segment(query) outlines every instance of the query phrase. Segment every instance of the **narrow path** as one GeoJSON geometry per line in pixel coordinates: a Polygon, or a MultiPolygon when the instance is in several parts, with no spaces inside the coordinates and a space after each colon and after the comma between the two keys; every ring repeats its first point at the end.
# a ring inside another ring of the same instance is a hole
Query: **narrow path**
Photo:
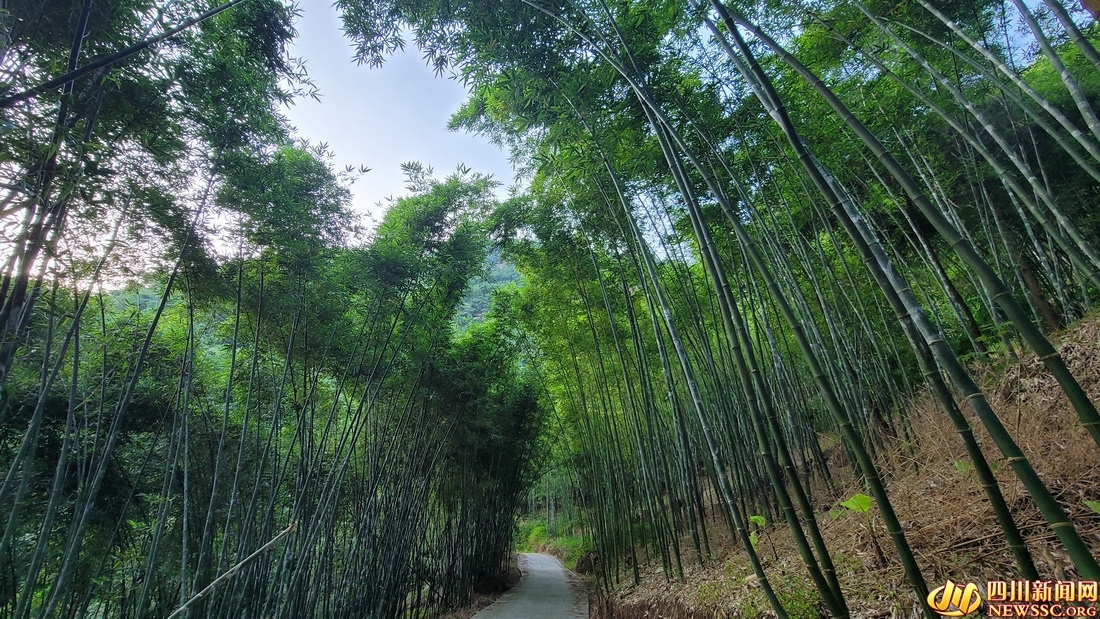
{"type": "Polygon", "coordinates": [[[520,556],[521,582],[490,606],[475,615],[472,619],[584,619],[588,617],[588,600],[583,588],[574,585],[560,562],[552,556],[541,554],[524,554],[520,556]]]}

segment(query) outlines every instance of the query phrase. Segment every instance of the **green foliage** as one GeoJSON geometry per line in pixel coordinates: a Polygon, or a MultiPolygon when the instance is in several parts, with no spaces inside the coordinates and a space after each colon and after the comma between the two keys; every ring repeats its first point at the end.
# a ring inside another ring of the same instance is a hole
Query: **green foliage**
{"type": "Polygon", "coordinates": [[[560,557],[566,568],[572,570],[576,568],[578,560],[593,550],[593,543],[591,538],[582,536],[569,535],[565,535],[549,540],[550,551],[560,557]]]}
{"type": "Polygon", "coordinates": [[[224,165],[227,181],[219,190],[219,200],[246,216],[240,231],[246,240],[261,248],[279,249],[279,255],[301,258],[326,246],[343,245],[354,233],[354,218],[347,209],[350,192],[338,183],[336,177],[322,158],[324,153],[287,145],[268,155],[239,154],[226,157],[224,165]]]}
{"type": "MultiPolygon", "coordinates": [[[[650,556],[674,572],[687,534],[702,555],[709,490],[720,490],[727,509],[775,515],[778,484],[795,484],[898,434],[898,412],[921,387],[920,340],[947,343],[937,358],[982,364],[1016,355],[1015,333],[1034,319],[1054,330],[1095,304],[1100,201],[1088,108],[1100,94],[1100,73],[1065,32],[1052,42],[1083,94],[1074,98],[1055,62],[1019,43],[1011,8],[983,0],[946,6],[959,28],[980,39],[1043,99],[1032,101],[920,3],[866,2],[891,33],[847,3],[758,3],[743,20],[776,34],[821,82],[806,79],[759,35],[749,47],[761,70],[748,81],[700,20],[711,13],[673,1],[601,3],[338,1],[359,60],[376,66],[411,33],[437,71],[455,70],[472,94],[450,125],[481,133],[509,149],[531,187],[498,205],[493,181],[464,169],[442,180],[421,164],[405,163],[410,195],[393,201],[376,231],[364,242],[349,206],[348,173],[335,173],[327,150],[296,141],[281,112],[293,96],[315,94],[300,62],[289,55],[297,8],[281,0],[248,0],[148,50],[0,112],[0,215],[7,254],[0,280],[0,455],[5,526],[0,543],[0,616],[163,616],[292,524],[296,529],[193,610],[197,616],[395,616],[433,614],[493,582],[510,548],[549,548],[567,561],[598,549],[604,583],[621,575],[622,557],[650,556]],[[885,167],[879,146],[858,141],[814,86],[825,85],[900,163],[885,167]],[[805,468],[778,481],[768,477],[756,439],[805,468]],[[875,241],[896,272],[893,284],[873,277],[864,241],[875,241]],[[1028,306],[1014,314],[991,285],[1003,277],[1028,306]],[[898,312],[881,294],[894,288],[912,291],[917,305],[898,312]],[[914,345],[901,327],[907,314],[930,318],[914,345]],[[513,526],[526,500],[534,518],[513,526]]],[[[0,96],[26,89],[195,15],[205,3],[45,1],[0,9],[0,96]]],[[[794,578],[770,602],[798,618],[821,613],[809,582],[794,578]]],[[[878,550],[870,509],[892,514],[885,490],[844,500],[841,508],[863,514],[878,550]]],[[[752,515],[749,550],[770,534],[764,516],[752,515]]],[[[739,577],[700,592],[704,604],[717,603],[739,577]]],[[[764,579],[741,611],[764,613],[764,579]]],[[[910,556],[901,533],[894,533],[898,553],[910,556]]],[[[799,514],[812,533],[813,508],[799,514]]]]}
{"type": "Polygon", "coordinates": [[[866,514],[868,513],[873,503],[872,498],[861,493],[858,493],[841,503],[842,506],[848,509],[859,513],[866,514]]]}
{"type": "Polygon", "coordinates": [[[498,289],[521,283],[521,276],[512,264],[502,259],[497,251],[489,252],[486,261],[486,273],[479,275],[471,281],[457,309],[454,321],[456,330],[461,332],[473,324],[483,321],[487,318],[493,303],[493,297],[498,289]]]}
{"type": "Polygon", "coordinates": [[[1100,501],[1084,500],[1084,504],[1090,509],[1100,515],[1100,501]]]}
{"type": "Polygon", "coordinates": [[[729,601],[737,591],[736,584],[731,580],[721,580],[717,581],[708,581],[698,586],[696,594],[696,601],[703,608],[723,608],[728,607],[729,601]]]}
{"type": "Polygon", "coordinates": [[[777,594],[782,605],[791,619],[814,619],[821,616],[822,601],[818,592],[811,581],[804,577],[787,574],[783,580],[784,585],[778,589],[777,594]]]}
{"type": "MultiPolygon", "coordinates": [[[[765,517],[758,515],[750,515],[749,518],[751,523],[756,525],[756,527],[761,528],[765,526],[766,522],[765,517]]],[[[753,549],[756,550],[759,542],[759,535],[756,530],[752,530],[749,534],[750,543],[753,549]]]]}
{"type": "Polygon", "coordinates": [[[549,538],[545,522],[537,519],[520,519],[517,525],[515,538],[516,540],[516,550],[520,552],[539,552],[549,538]]]}
{"type": "Polygon", "coordinates": [[[537,552],[547,552],[558,557],[566,568],[571,570],[576,568],[578,560],[594,549],[593,540],[589,537],[581,535],[575,535],[570,532],[554,535],[549,532],[549,527],[546,521],[539,517],[532,518],[526,517],[521,517],[516,527],[515,542],[515,551],[524,553],[537,552]]]}
{"type": "MultiPolygon", "coordinates": [[[[338,560],[374,567],[329,589],[282,594],[308,607],[366,605],[392,617],[415,601],[405,594],[444,578],[456,584],[441,605],[459,605],[478,587],[490,587],[511,547],[512,523],[535,475],[543,417],[538,378],[522,365],[523,345],[507,306],[497,307],[460,338],[446,328],[467,285],[483,264],[487,242],[478,219],[490,185],[477,179],[425,180],[422,193],[399,203],[377,248],[348,249],[340,230],[346,192],[316,153],[284,147],[227,173],[236,184],[222,186],[219,199],[252,209],[237,238],[254,242],[260,250],[222,265],[203,282],[189,273],[180,287],[165,291],[161,282],[95,296],[80,317],[79,348],[55,325],[53,312],[36,315],[26,351],[56,351],[67,341],[57,383],[42,397],[41,362],[23,360],[12,369],[0,406],[0,445],[9,457],[24,448],[21,466],[34,478],[17,495],[22,514],[9,544],[12,574],[35,570],[52,579],[61,563],[74,575],[63,594],[100,603],[129,589],[136,573],[145,584],[121,602],[130,615],[173,610],[182,570],[206,584],[218,575],[216,565],[234,563],[266,541],[263,526],[298,524],[297,532],[267,552],[279,555],[304,542],[314,517],[328,519],[337,537],[309,542],[338,560]],[[359,266],[372,261],[372,250],[413,257],[413,271],[395,292],[392,277],[374,279],[359,266]],[[44,514],[56,521],[44,535],[65,536],[86,508],[73,555],[65,560],[60,542],[35,555],[44,514]],[[56,462],[75,457],[79,476],[50,490],[56,462]],[[399,571],[399,584],[384,585],[372,575],[399,571]],[[384,552],[364,542],[372,538],[393,541],[384,552]]],[[[253,600],[226,600],[238,609],[265,604],[267,575],[257,575],[253,600]]],[[[70,311],[80,293],[62,288],[48,299],[51,310],[70,311]]],[[[49,603],[41,591],[0,597],[0,605],[30,602],[37,609],[49,603]]]]}

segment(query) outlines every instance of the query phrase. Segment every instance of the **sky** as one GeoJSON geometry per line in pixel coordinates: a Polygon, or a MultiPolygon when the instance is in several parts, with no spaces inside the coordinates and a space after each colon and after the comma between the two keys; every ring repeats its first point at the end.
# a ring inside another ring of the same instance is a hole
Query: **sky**
{"type": "Polygon", "coordinates": [[[364,165],[372,170],[352,184],[353,208],[378,220],[383,210],[376,205],[385,198],[406,195],[400,163],[415,160],[433,168],[437,176],[445,177],[463,163],[475,172],[492,175],[507,186],[513,183],[513,172],[506,154],[481,137],[447,130],[448,119],[461,105],[467,95],[460,81],[436,76],[412,42],[378,69],[355,65],[352,43],[344,37],[338,15],[330,0],[299,0],[301,14],[296,24],[299,36],[291,53],[306,60],[308,74],[319,90],[320,102],[304,97],[284,113],[297,129],[297,135],[315,144],[328,143],[335,169],[364,165]]]}

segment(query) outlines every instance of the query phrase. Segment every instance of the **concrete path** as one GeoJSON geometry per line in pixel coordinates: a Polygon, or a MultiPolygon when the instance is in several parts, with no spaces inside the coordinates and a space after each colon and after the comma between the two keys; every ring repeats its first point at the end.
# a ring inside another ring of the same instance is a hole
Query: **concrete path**
{"type": "Polygon", "coordinates": [[[543,554],[522,554],[519,559],[519,566],[522,573],[522,581],[490,606],[475,615],[473,619],[586,619],[588,615],[587,595],[579,583],[574,585],[559,561],[551,556],[543,554]]]}

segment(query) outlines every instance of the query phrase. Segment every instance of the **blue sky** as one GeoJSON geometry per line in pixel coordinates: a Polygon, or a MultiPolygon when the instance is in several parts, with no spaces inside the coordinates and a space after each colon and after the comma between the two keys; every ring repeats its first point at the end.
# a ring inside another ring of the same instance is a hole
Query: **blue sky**
{"type": "Polygon", "coordinates": [[[448,119],[459,108],[466,96],[462,83],[445,76],[437,79],[414,44],[408,44],[405,51],[392,56],[380,70],[354,64],[352,43],[344,37],[337,12],[327,0],[300,0],[301,15],[296,24],[299,35],[292,53],[305,59],[310,76],[320,91],[320,102],[303,98],[285,113],[300,135],[313,143],[326,142],[335,156],[333,163],[340,170],[346,165],[365,165],[372,169],[353,184],[353,207],[378,219],[382,210],[374,205],[389,196],[398,197],[406,194],[400,163],[416,160],[433,168],[440,178],[454,171],[461,162],[476,172],[491,174],[507,186],[514,181],[507,155],[481,137],[446,130],[448,119]]]}

